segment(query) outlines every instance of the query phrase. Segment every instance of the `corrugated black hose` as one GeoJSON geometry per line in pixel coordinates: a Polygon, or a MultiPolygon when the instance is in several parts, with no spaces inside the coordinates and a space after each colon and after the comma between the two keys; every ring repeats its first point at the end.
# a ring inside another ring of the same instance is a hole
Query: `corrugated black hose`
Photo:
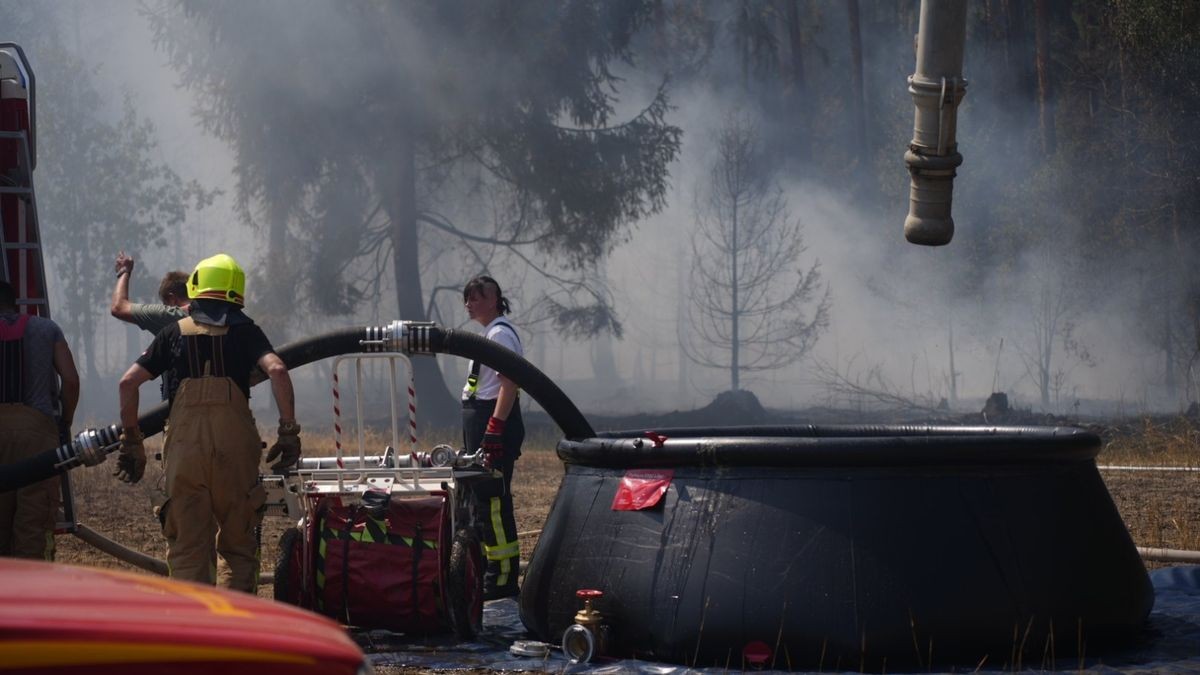
{"type": "MultiPolygon", "coordinates": [[[[276,351],[290,370],[333,356],[363,352],[400,351],[413,355],[443,353],[476,360],[506,375],[541,405],[569,439],[582,439],[594,436],[593,429],[574,404],[553,381],[526,360],[495,342],[470,332],[443,329],[431,323],[413,323],[400,332],[397,325],[348,327],[288,344],[276,351]]],[[[116,424],[99,430],[84,431],[71,442],[18,462],[0,466],[0,492],[10,491],[51,477],[59,473],[82,465],[79,455],[84,442],[95,442],[95,433],[113,434],[116,424]],[[83,438],[88,433],[93,433],[92,441],[83,438]]],[[[164,403],[139,416],[139,427],[146,437],[163,431],[169,407],[164,403]]],[[[267,376],[257,369],[251,376],[251,385],[267,380],[267,376]]],[[[115,450],[115,437],[103,446],[109,451],[115,450]]]]}

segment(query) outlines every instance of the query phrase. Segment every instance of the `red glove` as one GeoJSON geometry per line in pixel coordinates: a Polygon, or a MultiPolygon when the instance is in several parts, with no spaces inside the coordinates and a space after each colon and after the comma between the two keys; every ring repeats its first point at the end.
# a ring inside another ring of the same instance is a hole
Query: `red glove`
{"type": "Polygon", "coordinates": [[[489,467],[497,468],[504,457],[504,452],[502,438],[505,421],[492,416],[489,420],[485,433],[481,442],[480,448],[484,451],[489,467]]]}

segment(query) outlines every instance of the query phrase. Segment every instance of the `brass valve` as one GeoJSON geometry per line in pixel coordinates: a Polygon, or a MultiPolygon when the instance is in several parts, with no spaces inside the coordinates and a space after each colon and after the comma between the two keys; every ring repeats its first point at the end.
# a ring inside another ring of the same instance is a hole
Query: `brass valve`
{"type": "Polygon", "coordinates": [[[578,624],[593,629],[601,624],[602,620],[602,614],[593,608],[592,601],[603,597],[603,591],[592,589],[581,589],[576,591],[576,596],[584,600],[584,607],[575,614],[574,621],[578,624]]]}
{"type": "Polygon", "coordinates": [[[565,630],[561,646],[564,654],[573,663],[588,663],[594,656],[603,655],[606,651],[608,627],[602,624],[602,614],[592,606],[592,601],[603,597],[603,591],[592,589],[581,589],[576,591],[576,596],[584,600],[584,607],[574,615],[575,624],[565,630]]]}

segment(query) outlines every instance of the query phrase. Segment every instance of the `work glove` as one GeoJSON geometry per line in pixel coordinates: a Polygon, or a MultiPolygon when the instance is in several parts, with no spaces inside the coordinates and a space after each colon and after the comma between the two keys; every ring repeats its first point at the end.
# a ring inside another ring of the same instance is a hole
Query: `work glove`
{"type": "Polygon", "coordinates": [[[131,484],[139,482],[143,476],[146,468],[147,460],[144,445],[144,437],[139,428],[135,427],[125,427],[121,434],[116,476],[122,481],[131,484]]]}
{"type": "Polygon", "coordinates": [[[480,449],[484,451],[488,467],[493,468],[498,468],[504,457],[504,451],[502,439],[505,421],[492,416],[488,422],[485,433],[481,442],[480,449]]]}
{"type": "Polygon", "coordinates": [[[277,440],[268,453],[266,460],[268,464],[278,458],[278,462],[270,466],[272,472],[280,474],[295,466],[301,455],[300,425],[293,420],[281,420],[277,432],[277,440]]]}

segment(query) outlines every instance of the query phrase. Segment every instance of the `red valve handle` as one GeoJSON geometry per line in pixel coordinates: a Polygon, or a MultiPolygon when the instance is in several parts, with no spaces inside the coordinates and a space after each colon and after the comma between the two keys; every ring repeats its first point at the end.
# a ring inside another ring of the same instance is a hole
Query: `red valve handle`
{"type": "Polygon", "coordinates": [[[594,599],[603,597],[603,593],[601,590],[591,589],[580,589],[576,591],[576,596],[582,599],[594,599]]]}

